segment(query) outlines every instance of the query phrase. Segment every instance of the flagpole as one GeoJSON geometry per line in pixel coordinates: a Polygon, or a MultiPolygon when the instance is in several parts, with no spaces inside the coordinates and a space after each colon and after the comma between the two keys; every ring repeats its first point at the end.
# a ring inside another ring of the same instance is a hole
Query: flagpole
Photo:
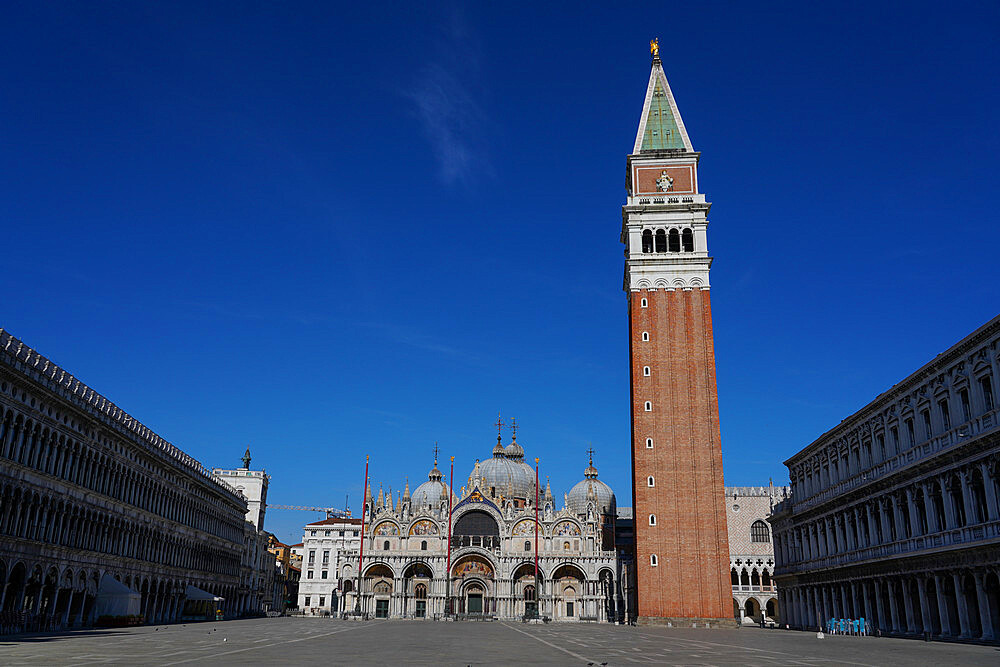
{"type": "Polygon", "coordinates": [[[454,456],[452,456],[449,478],[448,511],[448,528],[447,551],[446,595],[446,605],[445,614],[451,614],[451,557],[452,517],[453,482],[454,466],[454,456]]]}
{"type": "Polygon", "coordinates": [[[361,538],[360,545],[358,575],[358,582],[356,594],[356,601],[355,612],[360,614],[361,608],[361,582],[365,533],[366,504],[368,499],[368,480],[369,456],[366,454],[366,460],[364,484],[364,492],[362,502],[361,538]]]}
{"type": "Polygon", "coordinates": [[[535,457],[536,469],[535,527],[534,548],[535,590],[535,618],[539,616],[541,593],[539,584],[538,567],[538,538],[539,526],[538,519],[539,497],[539,477],[538,468],[539,458],[535,457]]]}

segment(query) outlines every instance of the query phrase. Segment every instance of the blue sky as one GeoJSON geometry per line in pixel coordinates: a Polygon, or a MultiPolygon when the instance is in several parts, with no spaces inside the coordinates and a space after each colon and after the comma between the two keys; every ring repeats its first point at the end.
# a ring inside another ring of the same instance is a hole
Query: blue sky
{"type": "MultiPolygon", "coordinates": [[[[713,203],[709,239],[725,474],[728,485],[786,481],[783,460],[997,313],[998,60],[993,39],[1000,25],[996,4],[769,3],[600,5],[243,3],[8,3],[0,30],[0,229],[2,233],[0,323],[208,466],[235,466],[246,445],[271,475],[271,503],[358,506],[365,454],[372,454],[372,478],[396,489],[425,480],[434,441],[456,460],[456,482],[465,480],[476,457],[490,456],[497,412],[516,417],[529,459],[538,455],[558,497],[581,477],[589,442],[596,450],[595,464],[625,505],[630,503],[627,332],[619,237],[626,154],[632,146],[649,71],[648,39],[659,35],[666,72],[701,162],[700,185],[713,203]]],[[[266,525],[283,539],[298,541],[309,512],[271,511],[266,525]]]]}

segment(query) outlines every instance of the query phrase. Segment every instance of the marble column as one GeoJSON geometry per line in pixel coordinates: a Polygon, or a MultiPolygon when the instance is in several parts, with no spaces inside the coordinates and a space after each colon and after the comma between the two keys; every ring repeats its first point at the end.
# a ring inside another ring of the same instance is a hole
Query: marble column
{"type": "Polygon", "coordinates": [[[980,639],[985,640],[992,640],[996,638],[993,628],[993,619],[989,601],[986,594],[985,585],[985,572],[981,571],[975,571],[974,575],[982,633],[980,639]]]}
{"type": "Polygon", "coordinates": [[[902,592],[904,603],[904,609],[906,620],[906,629],[908,633],[913,634],[917,632],[912,596],[908,580],[904,578],[899,581],[902,592]]]}
{"type": "Polygon", "coordinates": [[[998,507],[998,501],[994,484],[994,476],[990,469],[990,467],[986,461],[981,461],[979,465],[983,478],[984,483],[984,487],[987,503],[988,519],[995,522],[1000,516],[1000,507],[998,507]]]}
{"type": "Polygon", "coordinates": [[[934,574],[935,584],[935,595],[936,595],[941,627],[941,634],[944,636],[951,636],[952,634],[950,619],[946,596],[943,585],[944,579],[944,575],[934,574]]]}
{"type": "Polygon", "coordinates": [[[887,581],[888,596],[887,600],[889,606],[892,630],[895,633],[902,633],[902,619],[899,618],[898,607],[898,594],[899,583],[890,577],[887,581]]]}
{"type": "Polygon", "coordinates": [[[959,622],[961,627],[960,638],[971,638],[970,625],[968,615],[967,602],[962,585],[961,575],[953,572],[952,577],[955,589],[956,602],[958,609],[959,622]]]}
{"type": "Polygon", "coordinates": [[[917,578],[919,601],[921,612],[922,627],[920,631],[933,633],[933,625],[928,598],[926,592],[926,580],[923,576],[917,578]]]}
{"type": "Polygon", "coordinates": [[[862,593],[862,597],[864,616],[866,620],[866,623],[870,623],[873,619],[871,603],[868,593],[869,586],[867,581],[862,581],[860,585],[862,593]]]}

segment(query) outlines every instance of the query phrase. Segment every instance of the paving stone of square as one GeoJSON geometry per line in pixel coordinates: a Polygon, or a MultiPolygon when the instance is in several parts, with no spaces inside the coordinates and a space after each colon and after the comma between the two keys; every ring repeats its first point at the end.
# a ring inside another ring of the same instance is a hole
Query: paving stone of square
{"type": "Polygon", "coordinates": [[[76,632],[0,639],[0,665],[189,665],[209,663],[215,665],[300,664],[312,661],[326,665],[609,665],[737,665],[741,667],[783,665],[826,667],[834,665],[879,666],[955,665],[1000,666],[1000,647],[875,638],[829,637],[819,640],[814,633],[753,629],[706,629],[614,626],[605,624],[528,625],[502,622],[448,622],[387,620],[361,622],[311,618],[275,618],[76,632]]]}

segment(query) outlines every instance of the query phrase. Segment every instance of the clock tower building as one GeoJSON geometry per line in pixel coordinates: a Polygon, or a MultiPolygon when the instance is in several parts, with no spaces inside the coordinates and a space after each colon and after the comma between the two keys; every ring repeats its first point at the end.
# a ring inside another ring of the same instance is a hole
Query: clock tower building
{"type": "Polygon", "coordinates": [[[627,201],[623,209],[621,241],[626,245],[624,286],[629,306],[633,499],[636,542],[637,611],[640,623],[732,622],[731,589],[710,298],[710,258],[707,247],[708,203],[698,183],[699,154],[693,147],[665,75],[654,41],[652,66],[634,147],[627,159],[627,201]]]}

